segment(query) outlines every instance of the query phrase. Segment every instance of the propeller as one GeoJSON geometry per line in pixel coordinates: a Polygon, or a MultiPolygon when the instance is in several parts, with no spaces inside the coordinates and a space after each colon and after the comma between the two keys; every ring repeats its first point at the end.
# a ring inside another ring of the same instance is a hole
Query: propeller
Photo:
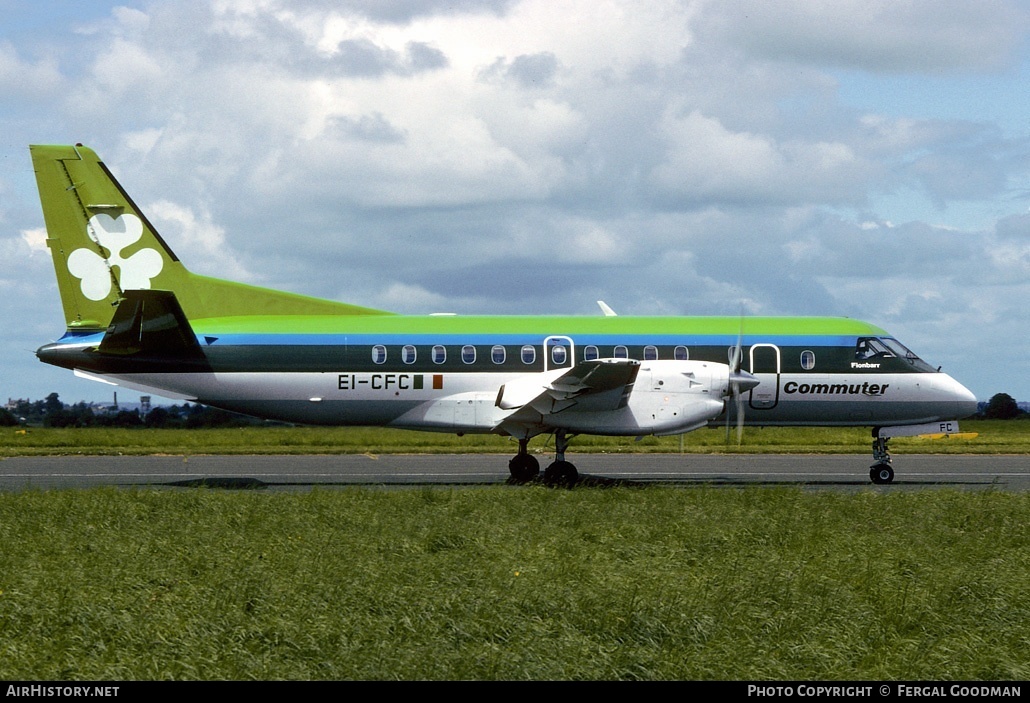
{"type": "MultiPolygon", "coordinates": [[[[736,344],[728,349],[728,363],[729,369],[727,397],[732,397],[736,402],[737,441],[738,447],[741,443],[744,421],[744,403],[743,394],[760,384],[758,379],[750,373],[741,370],[743,355],[742,342],[743,316],[736,344]]],[[[726,442],[729,443],[730,435],[730,418],[727,406],[726,421],[726,442]]]]}

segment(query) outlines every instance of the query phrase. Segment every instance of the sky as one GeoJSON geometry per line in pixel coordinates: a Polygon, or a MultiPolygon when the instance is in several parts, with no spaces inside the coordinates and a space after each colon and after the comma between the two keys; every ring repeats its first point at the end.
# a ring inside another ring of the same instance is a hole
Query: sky
{"type": "Polygon", "coordinates": [[[33,350],[63,334],[63,320],[27,147],[31,143],[83,143],[95,149],[187,267],[195,272],[403,313],[600,314],[598,299],[625,315],[826,315],[854,317],[877,324],[986,400],[999,391],[1030,401],[1030,110],[1030,4],[1016,0],[737,0],[627,1],[609,0],[144,0],[133,2],[0,0],[0,325],[0,400],[58,394],[65,402],[109,400],[112,389],[38,362],[33,350]]]}

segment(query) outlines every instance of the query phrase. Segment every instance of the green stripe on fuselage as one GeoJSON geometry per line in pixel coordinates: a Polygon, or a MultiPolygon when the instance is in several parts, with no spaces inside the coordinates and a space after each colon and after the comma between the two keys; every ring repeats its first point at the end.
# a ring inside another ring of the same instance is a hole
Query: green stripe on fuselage
{"type": "Polygon", "coordinates": [[[197,335],[239,334],[286,335],[323,334],[456,335],[533,335],[542,337],[550,335],[624,335],[632,336],[663,335],[702,335],[760,337],[787,336],[889,336],[883,329],[856,319],[834,317],[616,317],[558,316],[440,316],[366,315],[356,316],[294,315],[260,316],[255,315],[190,320],[197,335]]]}

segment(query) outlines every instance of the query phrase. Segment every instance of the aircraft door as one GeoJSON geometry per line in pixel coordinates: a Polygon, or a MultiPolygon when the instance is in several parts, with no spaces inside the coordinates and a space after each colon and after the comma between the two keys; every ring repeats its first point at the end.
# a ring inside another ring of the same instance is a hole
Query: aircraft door
{"type": "Polygon", "coordinates": [[[772,409],[778,404],[781,372],[781,361],[779,347],[773,344],[763,343],[751,345],[750,350],[750,372],[759,378],[760,384],[749,392],[749,407],[757,410],[772,409]]]}
{"type": "Polygon", "coordinates": [[[552,335],[547,337],[544,341],[543,349],[544,357],[544,370],[546,371],[560,368],[572,368],[575,364],[575,356],[573,340],[567,336],[552,335]]]}

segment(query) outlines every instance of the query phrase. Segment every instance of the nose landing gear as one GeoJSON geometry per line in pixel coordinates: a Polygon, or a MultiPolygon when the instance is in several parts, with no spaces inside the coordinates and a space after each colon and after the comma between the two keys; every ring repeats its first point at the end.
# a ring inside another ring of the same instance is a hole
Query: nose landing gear
{"type": "Polygon", "coordinates": [[[872,450],[875,463],[871,466],[869,474],[871,480],[874,484],[883,485],[891,483],[894,479],[894,471],[891,465],[891,457],[889,451],[888,444],[890,437],[885,437],[879,436],[880,428],[876,427],[872,430],[873,439],[872,450]]]}
{"type": "Polygon", "coordinates": [[[894,478],[894,472],[890,464],[884,463],[879,463],[873,465],[870,469],[870,477],[873,483],[881,485],[891,483],[894,478]]]}

